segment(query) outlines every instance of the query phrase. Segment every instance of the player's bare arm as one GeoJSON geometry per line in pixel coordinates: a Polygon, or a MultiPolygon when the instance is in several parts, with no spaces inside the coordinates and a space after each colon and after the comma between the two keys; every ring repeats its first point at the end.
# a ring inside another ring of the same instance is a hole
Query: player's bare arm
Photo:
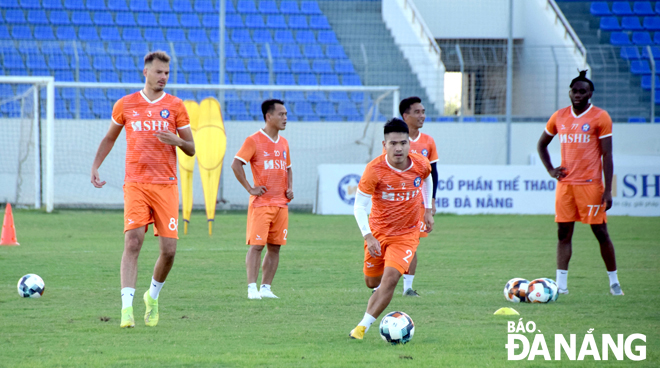
{"type": "Polygon", "coordinates": [[[253,188],[249,183],[246,177],[243,166],[246,165],[242,161],[235,158],[232,163],[231,167],[237,179],[242,186],[247,190],[250,195],[260,196],[266,193],[267,189],[265,186],[258,186],[253,188]]]}
{"type": "Polygon", "coordinates": [[[543,132],[537,144],[537,150],[539,154],[541,160],[546,169],[551,177],[559,180],[567,175],[564,167],[560,166],[555,168],[552,164],[549,153],[547,148],[551,141],[552,141],[553,137],[545,132],[543,132]]]}
{"type": "Polygon", "coordinates": [[[170,131],[163,131],[155,132],[154,135],[158,138],[160,142],[170,145],[178,147],[187,155],[191,157],[195,155],[195,147],[191,129],[189,127],[179,130],[178,131],[178,136],[170,131]]]}
{"type": "Polygon", "coordinates": [[[288,181],[287,179],[288,185],[288,187],[286,191],[286,195],[287,199],[292,200],[293,200],[294,196],[292,186],[292,177],[293,179],[292,170],[290,166],[288,169],[287,167],[287,173],[288,181]]]}
{"type": "Polygon", "coordinates": [[[107,183],[100,180],[100,176],[98,170],[101,165],[109,153],[112,149],[123,127],[122,125],[119,125],[112,122],[106,135],[101,142],[98,149],[92,166],[91,173],[91,183],[97,188],[101,188],[107,183]]]}
{"type": "Polygon", "coordinates": [[[602,203],[606,205],[606,211],[612,207],[612,191],[613,169],[612,141],[612,140],[612,136],[600,139],[601,148],[602,152],[603,172],[604,176],[604,191],[602,197],[602,203]]]}

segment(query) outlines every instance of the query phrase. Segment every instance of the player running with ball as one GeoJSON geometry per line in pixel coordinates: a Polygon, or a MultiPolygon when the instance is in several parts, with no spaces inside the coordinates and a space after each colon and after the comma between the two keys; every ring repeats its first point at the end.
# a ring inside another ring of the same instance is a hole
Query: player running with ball
{"type": "Polygon", "coordinates": [[[429,159],[420,154],[410,153],[409,129],[405,122],[400,119],[394,118],[385,124],[383,145],[386,152],[369,163],[366,168],[359,183],[355,199],[354,212],[359,227],[364,239],[364,270],[366,286],[372,288],[381,285],[370,297],[364,318],[348,335],[354,339],[362,339],[371,325],[389,304],[401,275],[408,270],[419,243],[420,226],[419,221],[422,202],[424,203],[424,221],[427,232],[431,232],[434,224],[431,199],[432,183],[429,159]],[[372,204],[371,216],[367,217],[367,208],[371,200],[372,204]]]}

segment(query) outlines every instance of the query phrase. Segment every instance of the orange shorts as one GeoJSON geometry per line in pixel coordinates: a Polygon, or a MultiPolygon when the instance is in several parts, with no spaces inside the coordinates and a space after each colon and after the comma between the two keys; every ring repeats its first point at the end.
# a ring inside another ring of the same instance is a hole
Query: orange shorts
{"type": "Polygon", "coordinates": [[[384,272],[384,267],[394,267],[402,274],[408,271],[410,263],[419,243],[419,231],[396,236],[387,236],[373,232],[374,237],[380,242],[381,248],[381,256],[377,257],[372,257],[368,251],[366,241],[364,245],[364,266],[363,271],[366,276],[373,277],[381,276],[384,272]]]}
{"type": "Polygon", "coordinates": [[[125,220],[124,232],[145,226],[145,232],[149,224],[154,224],[154,235],[178,239],[178,227],[179,195],[178,186],[170,184],[161,184],[139,183],[130,182],[124,184],[124,222],[125,220]]]}
{"type": "Polygon", "coordinates": [[[604,187],[602,183],[598,183],[579,185],[567,184],[560,181],[557,183],[555,209],[556,211],[555,222],[573,222],[580,221],[587,224],[601,224],[606,223],[605,203],[601,203],[604,187]]]}
{"type": "Polygon", "coordinates": [[[282,245],[286,244],[288,228],[288,207],[279,207],[271,206],[255,207],[249,206],[248,211],[246,239],[246,244],[251,245],[259,245],[263,246],[267,244],[282,245]]]}

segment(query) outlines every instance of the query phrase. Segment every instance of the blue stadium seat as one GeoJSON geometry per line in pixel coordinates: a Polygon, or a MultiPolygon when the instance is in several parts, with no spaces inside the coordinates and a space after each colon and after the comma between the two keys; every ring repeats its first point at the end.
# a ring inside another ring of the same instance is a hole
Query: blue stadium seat
{"type": "Polygon", "coordinates": [[[292,44],[283,44],[281,50],[281,57],[287,58],[288,59],[292,59],[301,58],[302,56],[300,49],[298,45],[294,43],[290,43],[292,44]]]}
{"type": "Polygon", "coordinates": [[[628,123],[647,123],[647,121],[645,117],[633,116],[628,118],[628,123]]]}
{"type": "Polygon", "coordinates": [[[104,44],[99,42],[88,42],[83,44],[84,46],[85,53],[90,56],[105,55],[103,56],[107,55],[107,53],[104,47],[104,44]]]}
{"type": "Polygon", "coordinates": [[[92,102],[92,111],[96,116],[96,118],[103,119],[110,119],[111,117],[113,107],[108,100],[104,99],[102,100],[96,100],[92,102]]]}
{"type": "Polygon", "coordinates": [[[620,57],[627,60],[635,60],[640,59],[640,55],[638,47],[624,46],[625,47],[621,47],[620,53],[620,57]]]}
{"type": "Polygon", "coordinates": [[[629,38],[627,33],[623,32],[612,32],[610,36],[610,43],[615,46],[625,46],[632,45],[629,38]]]}
{"type": "Polygon", "coordinates": [[[170,1],[157,1],[152,0],[151,3],[151,10],[155,12],[162,13],[167,13],[172,12],[171,6],[170,5],[170,1]]]}
{"type": "Polygon", "coordinates": [[[185,14],[181,14],[181,25],[186,28],[197,28],[201,27],[201,24],[198,15],[193,13],[183,13],[185,14]]]}
{"type": "Polygon", "coordinates": [[[348,59],[348,58],[344,51],[342,46],[340,45],[328,45],[326,49],[327,55],[329,58],[334,59],[348,59]]]}
{"type": "Polygon", "coordinates": [[[655,32],[654,35],[653,39],[653,43],[656,44],[660,45],[660,32],[655,32]]]}
{"type": "Polygon", "coordinates": [[[49,23],[48,19],[44,10],[29,10],[28,13],[27,17],[28,23],[35,24],[49,24],[49,23]]]}
{"type": "Polygon", "coordinates": [[[350,101],[347,93],[342,91],[334,91],[329,93],[329,100],[332,102],[348,102],[350,101]]]}
{"type": "Polygon", "coordinates": [[[325,59],[317,59],[313,61],[313,63],[312,70],[317,73],[334,73],[334,71],[331,64],[329,60],[325,59]]]}
{"type": "MultiPolygon", "coordinates": [[[[195,55],[202,57],[209,57],[218,56],[213,45],[206,43],[197,43],[195,47],[195,55]]],[[[236,56],[236,52],[232,44],[225,44],[225,49],[226,49],[225,53],[227,58],[234,57],[236,56]],[[229,47],[233,50],[233,55],[229,56],[230,52],[226,52],[229,47]]]]}
{"type": "Polygon", "coordinates": [[[239,56],[243,57],[244,58],[257,58],[259,57],[259,53],[255,45],[251,43],[241,43],[239,47],[239,56]]]}
{"type": "Polygon", "coordinates": [[[93,21],[95,25],[102,26],[114,26],[115,24],[113,19],[111,13],[104,11],[97,11],[92,14],[93,21]]]}
{"type": "Polygon", "coordinates": [[[24,11],[19,9],[8,9],[5,13],[5,21],[9,24],[23,24],[27,23],[25,17],[24,11]]]}
{"type": "Polygon", "coordinates": [[[17,54],[8,54],[3,56],[3,64],[4,68],[9,69],[24,69],[25,65],[21,56],[17,54]]]}
{"type": "Polygon", "coordinates": [[[171,29],[167,29],[167,40],[171,42],[187,42],[186,34],[185,33],[183,29],[179,28],[169,28],[171,29]]]}
{"type": "Polygon", "coordinates": [[[18,51],[22,54],[31,54],[40,53],[39,45],[37,41],[33,40],[21,40],[18,44],[18,51]]]}
{"type": "Polygon", "coordinates": [[[256,6],[254,1],[250,0],[239,0],[236,8],[239,14],[240,13],[258,13],[256,6]]]}
{"type": "Polygon", "coordinates": [[[300,10],[301,8],[301,13],[311,15],[318,15],[322,14],[322,13],[316,1],[303,1],[302,0],[300,10]]]}
{"type": "Polygon", "coordinates": [[[298,59],[296,60],[292,60],[291,63],[291,71],[295,73],[307,73],[311,72],[311,67],[310,69],[309,61],[305,59],[298,59]]]}
{"type": "Polygon", "coordinates": [[[642,16],[646,16],[655,15],[655,12],[654,12],[650,2],[648,1],[637,1],[633,3],[633,12],[637,15],[642,16]]]}
{"type": "Polygon", "coordinates": [[[151,11],[151,10],[148,4],[147,0],[130,0],[129,3],[130,10],[137,12],[147,12],[151,11]]]}
{"type": "Polygon", "coordinates": [[[158,27],[158,23],[155,14],[142,12],[143,13],[137,13],[137,24],[141,27],[158,27]]]}
{"type": "Polygon", "coordinates": [[[312,102],[326,102],[327,100],[327,96],[326,98],[325,92],[319,91],[310,91],[312,92],[307,92],[307,96],[306,100],[312,102]]]}
{"type": "Polygon", "coordinates": [[[621,30],[621,26],[620,25],[617,17],[613,16],[607,16],[609,17],[605,17],[601,18],[600,23],[600,29],[606,31],[617,31],[621,30]]]}
{"type": "Polygon", "coordinates": [[[276,33],[274,38],[276,43],[284,44],[291,43],[295,43],[295,40],[291,31],[285,30],[278,30],[274,32],[276,33]]]}
{"type": "Polygon", "coordinates": [[[246,16],[245,21],[246,26],[253,29],[258,28],[265,28],[266,26],[264,22],[263,18],[261,15],[251,14],[246,16]]]}
{"type": "Polygon", "coordinates": [[[335,31],[319,31],[318,34],[318,39],[319,43],[326,44],[335,44],[339,43],[334,32],[335,31]]]}
{"type": "Polygon", "coordinates": [[[655,12],[656,14],[660,14],[660,2],[656,2],[655,5],[655,12]]]}
{"type": "Polygon", "coordinates": [[[50,23],[54,25],[66,25],[70,24],[70,21],[68,12],[64,11],[55,10],[50,12],[50,23]]]}
{"type": "Polygon", "coordinates": [[[292,103],[292,105],[294,114],[299,115],[315,115],[315,113],[313,110],[312,105],[310,102],[304,101],[298,101],[294,103],[292,103]]]}
{"type": "Polygon", "coordinates": [[[254,42],[259,43],[273,43],[272,33],[268,30],[261,29],[259,30],[255,30],[253,33],[253,38],[254,42]]]}
{"type": "MultiPolygon", "coordinates": [[[[355,92],[351,93],[351,101],[359,103],[362,103],[365,99],[365,94],[362,92],[355,92]]],[[[370,99],[370,98],[367,94],[367,101],[371,100],[370,99]]]]}
{"type": "Polygon", "coordinates": [[[597,1],[599,2],[592,2],[590,8],[590,13],[594,16],[607,16],[612,14],[607,3],[608,2],[597,1]]]}
{"type": "Polygon", "coordinates": [[[143,39],[142,34],[140,29],[136,27],[132,27],[128,28],[123,28],[122,35],[123,40],[128,41],[142,41],[143,39]]]}
{"type": "Polygon", "coordinates": [[[191,4],[189,0],[174,0],[172,6],[173,11],[177,13],[189,13],[193,12],[193,9],[191,4]]]}
{"type": "Polygon", "coordinates": [[[269,77],[269,73],[265,72],[256,72],[258,73],[253,73],[253,76],[254,84],[259,85],[269,85],[270,83],[269,77]]]}
{"type": "Polygon", "coordinates": [[[643,30],[639,17],[635,16],[625,16],[627,17],[623,17],[621,25],[624,30],[640,31],[643,30]]]}
{"type": "Polygon", "coordinates": [[[246,73],[233,73],[232,76],[232,84],[247,85],[248,85],[252,84],[252,80],[250,74],[246,73]]]}
{"type": "Polygon", "coordinates": [[[276,84],[279,85],[295,85],[296,83],[293,74],[289,73],[277,73],[276,76],[276,84]]]}
{"type": "Polygon", "coordinates": [[[193,50],[191,45],[186,39],[186,42],[178,42],[173,44],[174,46],[175,53],[177,57],[185,57],[194,56],[193,50]]]}
{"type": "Polygon", "coordinates": [[[34,35],[36,40],[50,41],[56,39],[52,29],[50,26],[35,26],[34,29],[34,35]]]}
{"type": "Polygon", "coordinates": [[[306,57],[311,59],[316,58],[325,58],[325,56],[322,49],[320,45],[314,44],[308,44],[303,46],[303,53],[306,57]]]}
{"type": "Polygon", "coordinates": [[[61,54],[54,54],[48,56],[48,62],[47,64],[48,68],[55,70],[71,70],[68,58],[65,55],[61,54]]]}
{"type": "Polygon", "coordinates": [[[188,83],[193,84],[209,84],[209,82],[208,77],[206,73],[191,73],[189,78],[188,83]]]}
{"type": "Polygon", "coordinates": [[[0,106],[0,113],[1,111],[4,115],[4,116],[12,118],[15,117],[20,117],[21,115],[21,111],[22,111],[20,103],[17,101],[11,101],[0,106]]]}
{"type": "Polygon", "coordinates": [[[14,39],[23,40],[28,40],[33,39],[32,32],[29,26],[23,26],[15,25],[12,29],[12,36],[14,39]]]}
{"type": "Polygon", "coordinates": [[[203,65],[204,71],[209,72],[214,72],[218,71],[219,67],[219,59],[215,57],[211,57],[203,59],[203,65]]]}
{"type": "Polygon", "coordinates": [[[184,101],[187,100],[196,100],[196,98],[194,92],[189,90],[179,90],[176,92],[176,96],[182,100],[184,101]]]}
{"type": "Polygon", "coordinates": [[[633,44],[638,45],[649,45],[653,44],[651,37],[649,32],[633,32],[632,41],[633,44]]]}
{"type": "Polygon", "coordinates": [[[286,102],[293,103],[301,101],[305,101],[307,100],[303,91],[287,91],[285,94],[284,98],[286,102]]]}
{"type": "Polygon", "coordinates": [[[277,59],[273,61],[273,71],[276,73],[286,72],[290,72],[290,69],[286,60],[284,59],[277,59]]]}
{"type": "Polygon", "coordinates": [[[97,31],[96,27],[85,26],[81,26],[78,30],[78,36],[81,41],[97,41],[100,39],[97,31]]]}
{"type": "Polygon", "coordinates": [[[614,14],[620,16],[634,15],[630,6],[630,3],[627,1],[622,1],[618,2],[614,2],[612,8],[613,15],[614,14]]]}
{"type": "Polygon", "coordinates": [[[109,54],[114,56],[119,55],[124,55],[128,54],[128,49],[127,51],[126,43],[119,41],[115,42],[108,42],[107,45],[107,50],[109,54]]]}
{"type": "Polygon", "coordinates": [[[95,56],[93,62],[93,66],[95,70],[102,70],[100,71],[109,70],[114,70],[114,66],[112,62],[112,59],[108,56],[95,56]]]}
{"type": "Polygon", "coordinates": [[[281,15],[268,15],[267,18],[266,22],[266,26],[267,28],[276,29],[286,29],[287,27],[284,17],[281,15]]]}
{"type": "Polygon", "coordinates": [[[660,31],[660,17],[652,16],[648,17],[645,17],[643,21],[643,25],[646,30],[651,31],[660,31]]]}
{"type": "Polygon", "coordinates": [[[107,41],[121,41],[122,39],[119,33],[119,29],[116,27],[102,27],[101,30],[101,39],[107,41]]]}
{"type": "Polygon", "coordinates": [[[180,26],[177,15],[174,13],[163,13],[159,15],[159,23],[162,27],[171,28],[176,28],[180,27],[180,26]]]}
{"type": "Polygon", "coordinates": [[[309,26],[307,20],[307,16],[301,15],[293,15],[289,17],[289,28],[296,29],[309,29],[309,26]]]}
{"type": "Polygon", "coordinates": [[[359,86],[362,85],[362,84],[358,75],[356,74],[344,74],[346,75],[342,75],[342,84],[345,85],[359,86]]]}
{"type": "Polygon", "coordinates": [[[151,44],[151,50],[163,50],[168,53],[172,52],[170,50],[170,46],[169,42],[154,42],[152,43],[151,44]]]}
{"type": "Polygon", "coordinates": [[[250,102],[261,101],[262,97],[261,98],[261,93],[258,91],[242,91],[240,95],[240,99],[241,101],[250,102]]]}
{"type": "Polygon", "coordinates": [[[181,58],[181,66],[183,71],[188,72],[202,72],[203,70],[199,59],[194,57],[192,58],[181,58]]]}
{"type": "Polygon", "coordinates": [[[242,59],[238,58],[228,58],[227,60],[226,58],[225,68],[227,72],[245,72],[246,70],[245,66],[242,59]]]}
{"type": "Polygon", "coordinates": [[[118,74],[113,70],[109,71],[102,71],[100,74],[99,81],[103,83],[118,83],[120,82],[118,74]]]}
{"type": "Polygon", "coordinates": [[[215,13],[217,12],[213,5],[212,1],[210,0],[195,0],[194,5],[194,11],[198,13],[215,13]]]}
{"type": "Polygon", "coordinates": [[[83,70],[85,71],[80,71],[79,76],[79,81],[82,82],[98,82],[98,80],[95,72],[90,70],[83,70]]]}
{"type": "Polygon", "coordinates": [[[137,70],[137,68],[134,57],[129,56],[118,56],[116,59],[116,69],[120,71],[133,71],[137,70]]]}
{"type": "Polygon", "coordinates": [[[144,31],[144,37],[146,41],[156,42],[160,42],[165,41],[165,39],[162,30],[159,28],[146,28],[144,31]]]}
{"type": "Polygon", "coordinates": [[[227,113],[231,115],[238,115],[245,114],[246,112],[246,107],[244,102],[240,101],[228,101],[227,104],[227,113]]]}
{"type": "Polygon", "coordinates": [[[297,1],[285,0],[280,3],[280,12],[284,14],[299,14],[300,12],[297,1]]]}
{"type": "Polygon", "coordinates": [[[137,26],[134,13],[130,12],[126,12],[122,13],[117,13],[117,15],[115,21],[117,25],[127,27],[133,27],[137,26]]]}
{"type": "Polygon", "coordinates": [[[335,63],[335,71],[339,73],[349,74],[351,73],[355,73],[355,70],[350,60],[337,60],[335,63]]]}
{"type": "Polygon", "coordinates": [[[265,61],[262,59],[249,59],[247,65],[247,70],[252,73],[263,72],[268,72],[268,68],[265,61]]]}
{"type": "Polygon", "coordinates": [[[251,43],[252,41],[249,30],[245,29],[236,29],[231,32],[231,40],[232,42],[237,44],[246,43],[251,43]]]}
{"type": "MultiPolygon", "coordinates": [[[[226,15],[225,22],[227,28],[241,28],[245,27],[241,15],[232,14],[226,15]]],[[[203,22],[202,22],[205,27],[218,27],[219,23],[219,19],[217,15],[204,14],[203,18],[203,22]]]]}
{"type": "MultiPolygon", "coordinates": [[[[660,59],[660,47],[656,46],[651,46],[651,51],[653,54],[653,58],[657,60],[658,59],[660,59]]],[[[646,59],[650,59],[650,56],[647,47],[642,47],[642,51],[641,58],[646,59]]]]}
{"type": "Polygon", "coordinates": [[[316,40],[313,32],[311,31],[305,30],[301,30],[296,32],[296,39],[297,43],[302,44],[315,44],[316,40]]]}
{"type": "Polygon", "coordinates": [[[279,11],[275,2],[276,1],[270,0],[263,0],[259,2],[259,6],[258,8],[259,12],[263,13],[264,14],[277,14],[280,12],[279,11]]]}
{"type": "Polygon", "coordinates": [[[112,11],[128,11],[129,9],[127,5],[126,0],[107,0],[108,2],[108,9],[112,11]]]}
{"type": "Polygon", "coordinates": [[[61,26],[56,28],[56,35],[59,40],[73,40],[77,39],[76,33],[74,28],[70,26],[61,26]]]}
{"type": "Polygon", "coordinates": [[[5,39],[3,40],[11,39],[8,29],[6,25],[0,24],[0,39],[5,39]]]}
{"type": "Polygon", "coordinates": [[[43,0],[42,3],[43,8],[49,10],[58,10],[63,9],[62,1],[60,0],[43,0]]]}
{"type": "Polygon", "coordinates": [[[20,4],[21,8],[28,9],[41,9],[41,5],[39,0],[20,0],[20,4]]]}
{"type": "Polygon", "coordinates": [[[86,8],[90,10],[106,10],[105,0],[87,0],[86,3],[86,8]]]}
{"type": "Polygon", "coordinates": [[[326,86],[333,86],[340,85],[339,79],[337,75],[338,74],[322,74],[320,78],[320,84],[326,86]]]}
{"type": "Polygon", "coordinates": [[[320,16],[311,16],[309,22],[310,28],[317,30],[331,29],[331,27],[327,19],[328,18],[323,15],[318,15],[320,16]]]}
{"type": "Polygon", "coordinates": [[[336,111],[333,103],[331,102],[318,102],[316,105],[316,114],[317,114],[324,117],[336,115],[336,111]]]}
{"type": "Polygon", "coordinates": [[[148,51],[149,53],[149,47],[147,43],[145,42],[130,42],[129,52],[132,56],[143,57],[145,56],[148,51]]]}
{"type": "Polygon", "coordinates": [[[141,83],[143,82],[143,78],[139,72],[135,71],[127,71],[122,73],[121,78],[121,83],[141,83]]]}
{"type": "MultiPolygon", "coordinates": [[[[71,58],[71,61],[72,69],[76,69],[76,64],[78,64],[78,68],[81,70],[87,71],[92,70],[92,68],[89,57],[85,55],[80,55],[79,53],[78,59],[77,63],[75,59],[76,58],[71,58]]],[[[94,81],[96,81],[95,79],[94,77],[94,81]]]]}
{"type": "Polygon", "coordinates": [[[648,61],[644,60],[639,60],[635,61],[631,61],[631,73],[637,75],[642,75],[651,74],[651,70],[648,61]]]}
{"type": "Polygon", "coordinates": [[[3,0],[2,5],[3,8],[18,8],[20,7],[17,0],[3,0]]]}
{"type": "Polygon", "coordinates": [[[208,43],[209,41],[205,30],[203,28],[201,29],[193,29],[189,30],[188,34],[188,38],[190,42],[197,43],[208,43]]]}
{"type": "Polygon", "coordinates": [[[73,25],[93,25],[93,23],[90,16],[90,13],[86,11],[73,11],[71,17],[71,21],[73,25]]]}
{"type": "Polygon", "coordinates": [[[351,116],[358,115],[358,111],[354,102],[339,102],[338,107],[338,111],[339,115],[347,116],[351,116]]]}
{"type": "MultiPolygon", "coordinates": [[[[651,90],[652,86],[652,80],[651,75],[643,75],[641,81],[641,87],[645,90],[651,90]]],[[[656,75],[655,86],[656,90],[660,88],[660,76],[656,75]]]]}

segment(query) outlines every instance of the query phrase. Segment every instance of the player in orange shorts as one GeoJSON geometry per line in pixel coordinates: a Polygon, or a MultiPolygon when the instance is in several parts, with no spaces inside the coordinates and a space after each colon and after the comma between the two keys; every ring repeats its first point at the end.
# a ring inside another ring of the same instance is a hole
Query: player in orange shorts
{"type": "Polygon", "coordinates": [[[278,267],[280,248],[286,244],[288,232],[288,204],[293,198],[291,159],[287,140],[278,133],[286,128],[287,118],[287,111],[282,100],[271,99],[263,102],[261,107],[265,122],[265,127],[247,138],[232,162],[232,169],[237,179],[250,194],[248,210],[246,244],[250,246],[246,258],[246,263],[249,299],[277,298],[270,288],[278,267]],[[262,251],[267,245],[267,252],[263,259],[261,287],[257,289],[256,282],[258,277],[262,251]],[[250,163],[254,181],[254,187],[247,181],[243,165],[250,163]]]}
{"type": "Polygon", "coordinates": [[[610,292],[614,295],[624,295],[618,281],[615,251],[607,230],[606,213],[612,206],[612,188],[613,168],[612,145],[612,120],[605,110],[593,106],[590,102],[594,89],[593,83],[586,76],[586,71],[581,71],[579,76],[571,81],[569,95],[572,105],[557,111],[550,118],[538,143],[538,150],[541,160],[551,176],[558,180],[556,192],[556,213],[555,220],[558,224],[557,267],[557,282],[560,294],[568,294],[567,283],[568,264],[572,254],[572,238],[575,220],[589,224],[600,245],[601,254],[606,266],[610,284],[610,292]],[[561,147],[562,165],[556,168],[552,165],[547,147],[557,134],[561,147]]]}
{"type": "Polygon", "coordinates": [[[404,121],[395,118],[385,123],[383,144],[386,153],[369,162],[359,183],[354,206],[355,217],[364,239],[364,266],[365,282],[369,288],[380,286],[370,297],[366,312],[361,322],[348,334],[351,338],[362,339],[371,325],[389,304],[401,275],[408,270],[418,244],[420,228],[419,221],[422,203],[424,204],[424,221],[429,233],[433,228],[433,220],[431,198],[432,183],[430,162],[422,155],[409,152],[410,144],[408,127],[404,121]],[[367,210],[370,200],[372,204],[371,216],[367,217],[367,210]]]}
{"type": "Polygon", "coordinates": [[[159,293],[173,264],[178,236],[179,196],[176,173],[176,146],[186,154],[193,157],[195,149],[187,112],[181,99],[163,92],[169,77],[169,56],[162,50],[145,55],[143,73],[146,79],[144,89],[121,98],[114,105],[110,128],[98,149],[91,171],[91,183],[99,189],[107,182],[100,180],[98,169],[111,150],[122,129],[126,127],[126,172],[124,188],[124,222],[125,244],[120,267],[121,281],[122,308],[120,328],[135,327],[132,304],[137,280],[137,261],[149,223],[154,225],[154,235],[159,236],[160,254],[155,266],[150,288],[143,296],[146,305],[145,322],[146,326],[156,326],[159,320],[158,305],[159,293]]]}

